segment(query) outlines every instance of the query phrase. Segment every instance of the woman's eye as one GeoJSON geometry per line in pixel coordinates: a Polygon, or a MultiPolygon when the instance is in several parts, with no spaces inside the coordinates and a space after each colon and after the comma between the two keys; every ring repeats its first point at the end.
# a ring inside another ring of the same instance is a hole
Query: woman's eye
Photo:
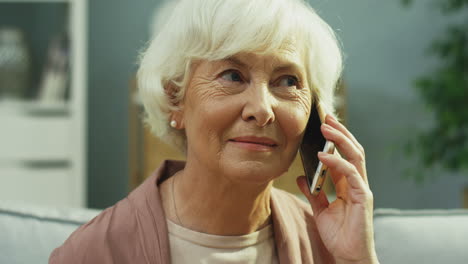
{"type": "Polygon", "coordinates": [[[299,83],[298,79],[294,76],[285,76],[281,78],[279,82],[279,86],[283,86],[288,87],[294,86],[299,87],[299,83]]]}
{"type": "Polygon", "coordinates": [[[227,70],[229,71],[224,72],[221,76],[223,79],[231,82],[241,82],[242,80],[242,78],[239,72],[231,70],[227,70]]]}

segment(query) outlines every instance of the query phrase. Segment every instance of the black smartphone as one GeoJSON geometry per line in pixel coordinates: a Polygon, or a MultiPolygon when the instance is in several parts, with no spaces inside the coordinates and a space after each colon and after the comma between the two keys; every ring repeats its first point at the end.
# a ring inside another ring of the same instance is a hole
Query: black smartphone
{"type": "Polygon", "coordinates": [[[334,143],[325,139],[320,129],[322,122],[325,118],[325,113],[321,110],[320,104],[316,104],[312,109],[300,147],[300,154],[310,192],[314,195],[318,195],[324,184],[328,168],[318,159],[317,155],[319,151],[333,154],[335,150],[335,146],[334,143]]]}

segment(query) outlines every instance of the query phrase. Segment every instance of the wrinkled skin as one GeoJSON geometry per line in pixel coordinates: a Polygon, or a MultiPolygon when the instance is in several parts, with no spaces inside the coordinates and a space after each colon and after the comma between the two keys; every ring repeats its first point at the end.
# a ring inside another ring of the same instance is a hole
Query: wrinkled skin
{"type": "MultiPolygon", "coordinates": [[[[254,232],[270,223],[270,191],[273,179],[286,172],[295,156],[312,107],[312,94],[306,79],[301,52],[291,45],[271,55],[261,55],[249,53],[241,53],[227,59],[216,61],[200,60],[193,64],[190,81],[183,101],[179,103],[180,110],[172,112],[171,119],[177,121],[176,129],[184,129],[187,137],[187,163],[185,169],[161,185],[163,204],[168,218],[192,230],[219,235],[239,235],[254,232]]],[[[324,136],[335,143],[338,149],[346,158],[321,153],[318,158],[328,166],[337,190],[337,199],[330,204],[323,193],[315,197],[309,194],[304,177],[298,177],[298,186],[311,203],[322,240],[338,263],[376,263],[372,229],[372,195],[367,180],[363,148],[347,129],[329,116],[322,128],[324,136]]]]}

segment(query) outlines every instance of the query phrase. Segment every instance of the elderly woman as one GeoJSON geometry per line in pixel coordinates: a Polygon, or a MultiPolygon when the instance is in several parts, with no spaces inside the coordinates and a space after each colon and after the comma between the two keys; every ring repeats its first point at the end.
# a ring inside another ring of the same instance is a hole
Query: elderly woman
{"type": "Polygon", "coordinates": [[[342,70],[341,52],[332,30],[305,2],[298,0],[180,0],[160,10],[157,32],[142,56],[138,77],[139,85],[147,115],[147,122],[155,134],[178,147],[186,154],[186,163],[167,161],[150,177],[127,197],[75,231],[66,242],[52,253],[49,263],[378,263],[374,247],[372,220],[373,198],[367,180],[363,148],[348,130],[333,117],[333,92],[342,70]],[[320,106],[328,114],[321,129],[325,138],[335,143],[343,157],[318,152],[319,161],[328,166],[337,191],[337,199],[331,202],[323,192],[311,195],[304,177],[299,177],[296,182],[310,204],[272,186],[272,181],[287,171],[296,155],[312,108],[320,106]]]}

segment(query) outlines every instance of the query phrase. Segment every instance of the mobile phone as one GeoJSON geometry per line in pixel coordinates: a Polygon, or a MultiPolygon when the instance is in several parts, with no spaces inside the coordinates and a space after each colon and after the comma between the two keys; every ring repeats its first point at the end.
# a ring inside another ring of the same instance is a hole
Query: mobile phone
{"type": "Polygon", "coordinates": [[[324,120],[326,115],[318,102],[312,109],[302,140],[300,147],[300,154],[310,192],[314,195],[318,195],[323,187],[327,173],[327,166],[320,161],[317,156],[318,152],[321,151],[328,153],[333,154],[335,150],[335,146],[333,142],[325,139],[320,129],[321,125],[324,120]]]}

